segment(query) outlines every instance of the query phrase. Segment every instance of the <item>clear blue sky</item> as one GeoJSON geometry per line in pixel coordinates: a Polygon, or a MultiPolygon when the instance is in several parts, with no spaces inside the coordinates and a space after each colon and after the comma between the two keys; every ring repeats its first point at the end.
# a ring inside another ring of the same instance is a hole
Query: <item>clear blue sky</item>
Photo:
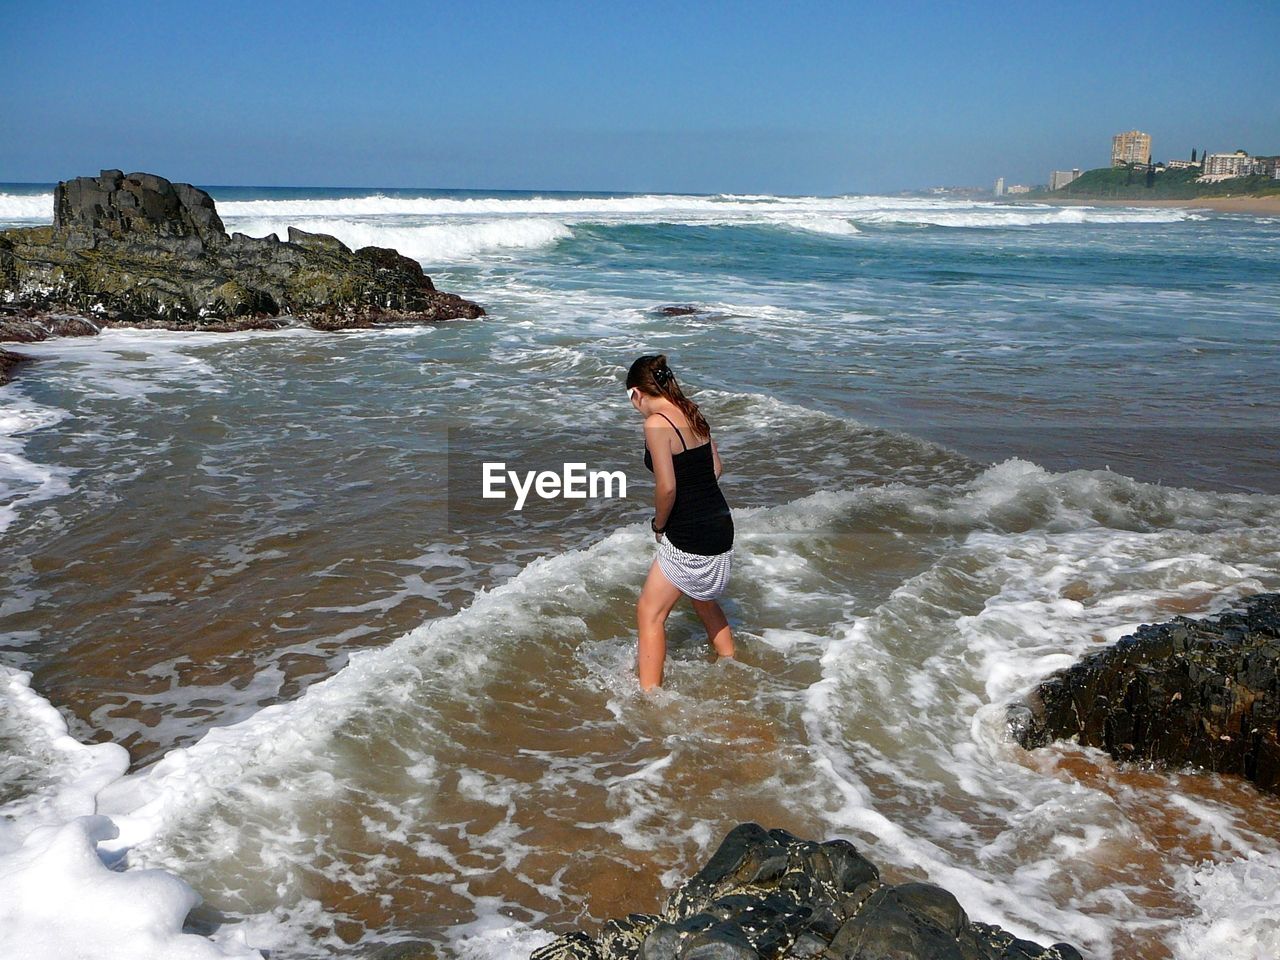
{"type": "Polygon", "coordinates": [[[401,2],[40,3],[0,0],[0,181],[49,181],[121,166],[203,184],[322,185],[818,193],[891,191],[941,184],[1044,182],[1052,168],[1105,166],[1111,133],[1136,127],[1153,134],[1156,159],[1186,156],[1192,147],[1280,154],[1280,2],[921,3],[497,2],[401,2]]]}

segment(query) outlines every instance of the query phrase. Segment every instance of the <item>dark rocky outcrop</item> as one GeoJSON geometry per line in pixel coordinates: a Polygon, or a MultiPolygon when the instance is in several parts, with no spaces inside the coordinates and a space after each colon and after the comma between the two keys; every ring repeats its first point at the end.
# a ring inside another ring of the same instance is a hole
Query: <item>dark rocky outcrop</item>
{"type": "Polygon", "coordinates": [[[186,241],[185,246],[194,253],[227,243],[227,234],[210,195],[188,184],[174,183],[152,174],[136,173],[126,176],[119,170],[102,171],[97,178],[85,177],[59,183],[54,195],[54,230],[63,235],[79,238],[101,237],[122,240],[150,237],[157,241],[186,241]]]}
{"type": "Polygon", "coordinates": [[[1245,600],[1241,609],[1199,620],[1180,616],[1167,623],[1141,626],[1136,632],[1043,681],[1026,701],[1009,707],[1010,730],[1021,745],[1031,749],[1065,737],[1102,749],[1122,761],[1144,760],[1199,767],[1245,777],[1263,789],[1280,794],[1280,594],[1258,594],[1245,600]]]}
{"type": "Polygon", "coordinates": [[[289,228],[288,242],[227,233],[210,196],[200,189],[149,174],[110,170],[59,184],[55,192],[53,226],[12,229],[0,233],[0,306],[0,341],[42,339],[47,336],[97,332],[100,327],[118,325],[216,331],[280,327],[296,321],[326,330],[480,317],[485,312],[474,303],[436,289],[417,262],[388,248],[366,247],[353,251],[335,237],[289,228]]]}
{"type": "Polygon", "coordinates": [[[99,333],[102,327],[102,320],[86,312],[73,312],[41,309],[29,303],[0,303],[0,342],[33,343],[57,336],[90,336],[99,333]]]}
{"type": "Polygon", "coordinates": [[[11,378],[10,371],[18,365],[25,362],[29,362],[32,358],[27,356],[0,349],[0,385],[8,382],[11,378]]]}
{"type": "Polygon", "coordinates": [[[749,822],[733,829],[703,869],[674,891],[662,911],[606,921],[595,937],[575,930],[534,952],[530,960],[775,960],[781,958],[840,960],[1081,960],[1079,952],[1065,943],[1047,947],[1019,939],[995,926],[971,922],[953,895],[939,887],[923,883],[887,884],[881,880],[878,869],[846,841],[811,842],[749,822]]]}
{"type": "Polygon", "coordinates": [[[676,317],[696,315],[706,313],[703,309],[694,305],[686,304],[680,304],[678,305],[668,305],[656,309],[654,313],[659,316],[676,317]]]}

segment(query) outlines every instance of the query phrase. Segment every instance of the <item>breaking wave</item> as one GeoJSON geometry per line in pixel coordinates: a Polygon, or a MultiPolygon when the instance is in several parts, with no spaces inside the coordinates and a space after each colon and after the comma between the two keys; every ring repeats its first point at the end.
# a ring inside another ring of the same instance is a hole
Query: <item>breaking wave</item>
{"type": "Polygon", "coordinates": [[[285,239],[289,225],[334,236],[354,249],[369,245],[391,247],[408,256],[429,263],[468,260],[478,255],[547,247],[571,236],[571,229],[563,223],[545,218],[519,218],[416,224],[322,217],[309,219],[295,218],[287,220],[264,218],[239,219],[228,216],[226,220],[227,229],[258,237],[273,233],[285,239]]]}
{"type": "MultiPolygon", "coordinates": [[[[1183,209],[1064,207],[947,200],[874,197],[795,197],[651,195],[629,196],[406,196],[372,193],[366,196],[218,200],[218,209],[229,229],[257,236],[275,233],[283,237],[289,225],[334,235],[353,247],[368,245],[390,246],[424,262],[464,261],[486,253],[546,248],[568,237],[576,224],[667,224],[774,227],[838,237],[857,235],[861,226],[909,225],[963,228],[1033,227],[1054,225],[1167,223],[1203,217],[1183,209]]],[[[51,218],[52,194],[28,195],[0,194],[0,222],[46,222],[51,218]]]]}

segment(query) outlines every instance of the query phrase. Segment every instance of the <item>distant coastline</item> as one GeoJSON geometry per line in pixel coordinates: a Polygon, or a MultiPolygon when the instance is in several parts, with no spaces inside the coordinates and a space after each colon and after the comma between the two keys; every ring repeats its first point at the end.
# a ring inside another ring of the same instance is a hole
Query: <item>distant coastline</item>
{"type": "Polygon", "coordinates": [[[1028,205],[1133,207],[1207,209],[1219,212],[1273,216],[1280,216],[1280,195],[1264,196],[1239,196],[1188,198],[1132,199],[1093,198],[1077,196],[1064,196],[1040,195],[1022,202],[1028,205]]]}
{"type": "Polygon", "coordinates": [[[1280,157],[1252,157],[1242,151],[1232,155],[1216,154],[1203,158],[1208,162],[1179,161],[1180,165],[1119,163],[1085,171],[1055,172],[1051,186],[1017,191],[1025,201],[1059,203],[1114,201],[1121,204],[1139,206],[1196,206],[1230,212],[1275,214],[1278,208],[1265,201],[1280,200],[1280,180],[1275,173],[1280,157]],[[1220,200],[1235,201],[1224,206],[1217,205],[1220,200]]]}

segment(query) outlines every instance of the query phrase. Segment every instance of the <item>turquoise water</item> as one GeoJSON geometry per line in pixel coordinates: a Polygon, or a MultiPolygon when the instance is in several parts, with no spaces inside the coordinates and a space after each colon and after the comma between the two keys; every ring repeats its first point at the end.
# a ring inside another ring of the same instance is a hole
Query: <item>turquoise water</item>
{"type": "Polygon", "coordinates": [[[1280,219],[1171,210],[1067,209],[940,201],[855,199],[615,198],[600,195],[430,194],[420,200],[401,190],[349,217],[342,196],[316,203],[230,189],[214,193],[254,216],[228,221],[262,229],[281,226],[291,207],[353,242],[399,243],[456,288],[492,299],[508,288],[521,297],[563,299],[553,309],[624,312],[674,302],[705,306],[709,319],[668,326],[695,383],[758,391],[920,435],[991,460],[1020,454],[1051,467],[1109,467],[1146,480],[1230,489],[1277,490],[1275,431],[1280,392],[1275,390],[1280,219]]]}
{"type": "MultiPolygon", "coordinates": [[[[6,854],[44,826],[75,830],[77,812],[109,814],[122,836],[99,846],[181,877],[207,899],[188,928],[216,936],[223,952],[274,949],[277,956],[348,956],[402,936],[432,940],[451,956],[514,957],[569,925],[651,907],[740,818],[854,840],[897,877],[927,877],[952,889],[972,916],[1046,942],[1067,938],[1097,956],[1252,957],[1280,943],[1276,800],[1195,774],[1131,772],[1069,744],[1026,755],[1003,737],[1003,706],[1049,672],[1141,622],[1215,610],[1250,591],[1279,588],[1280,219],[1168,209],[1066,208],[914,198],[798,198],[212,188],[227,227],[257,236],[294,225],[417,257],[439,286],[483,303],[484,321],[330,336],[303,330],[221,336],[122,330],[24,348],[39,358],[0,398],[0,586],[1,742],[1,884],[26,877],[6,854]],[[640,431],[621,384],[636,354],[661,351],[711,418],[740,532],[728,609],[744,651],[739,665],[707,663],[694,621],[674,615],[669,690],[651,702],[634,691],[632,604],[651,557],[640,431]],[[496,522],[481,512],[456,463],[491,448],[532,465],[572,460],[629,473],[628,500],[545,506],[496,522]]],[[[48,188],[0,188],[0,222],[47,221],[48,188]]],[[[135,914],[173,933],[180,921],[141,901],[135,914]]],[[[109,897],[109,876],[85,896],[109,897]]]]}

